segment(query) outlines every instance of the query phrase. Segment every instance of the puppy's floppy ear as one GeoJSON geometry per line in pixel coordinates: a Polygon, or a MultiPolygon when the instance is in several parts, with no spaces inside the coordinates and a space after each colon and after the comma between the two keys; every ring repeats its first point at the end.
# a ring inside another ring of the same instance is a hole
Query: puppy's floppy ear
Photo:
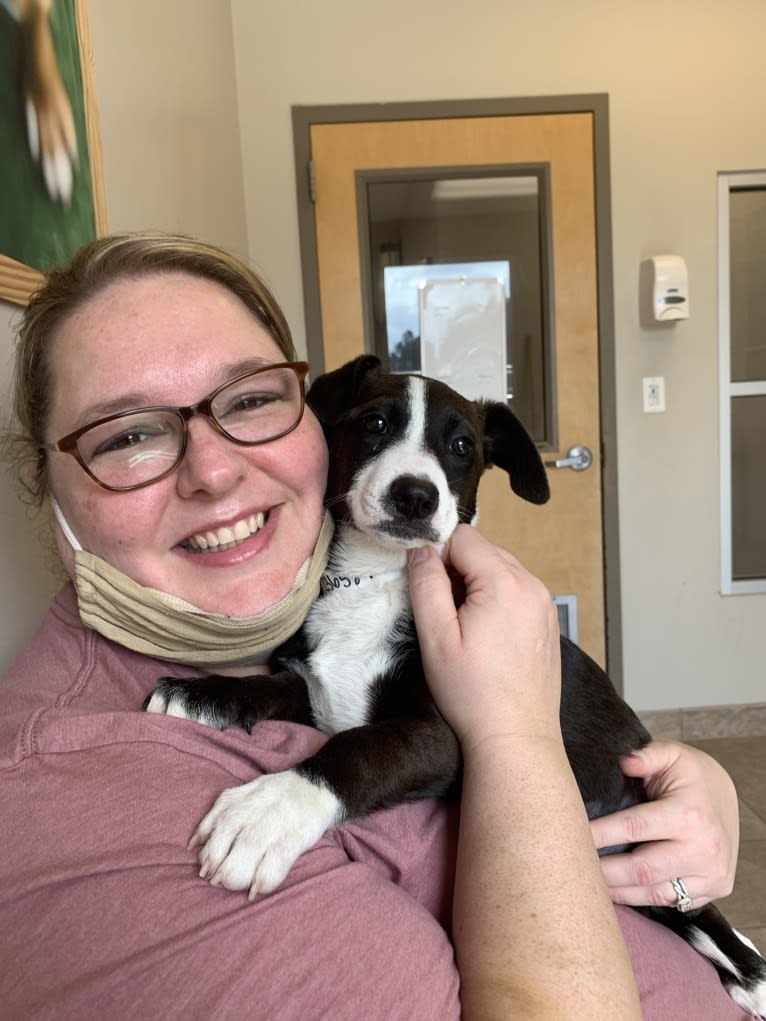
{"type": "Polygon", "coordinates": [[[477,401],[476,405],[484,421],[484,455],[486,463],[495,465],[508,472],[512,490],[523,499],[536,504],[546,503],[550,496],[549,484],[544,466],[536,445],[524,426],[507,405],[501,402],[477,401]]]}
{"type": "Polygon", "coordinates": [[[308,405],[323,425],[333,426],[342,415],[356,404],[362,394],[381,373],[381,360],[373,355],[362,355],[348,362],[338,369],[321,375],[312,383],[306,398],[308,405]]]}

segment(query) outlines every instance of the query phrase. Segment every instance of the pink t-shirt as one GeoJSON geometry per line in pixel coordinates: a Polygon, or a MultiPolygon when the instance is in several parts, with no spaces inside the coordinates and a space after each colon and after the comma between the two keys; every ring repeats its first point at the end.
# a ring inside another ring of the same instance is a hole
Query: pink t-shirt
{"type": "MultiPolygon", "coordinates": [[[[297,862],[281,890],[250,903],[244,894],[217,889],[198,877],[194,856],[184,848],[196,825],[223,789],[292,765],[319,747],[325,737],[310,728],[279,722],[260,723],[251,736],[234,727],[222,733],[188,721],[140,713],[141,703],[160,675],[192,673],[124,650],[82,626],[70,585],[55,598],[40,629],[0,684],[0,813],[4,835],[0,882],[0,1021],[176,1018],[279,1021],[319,1019],[445,1021],[459,1018],[459,981],[448,936],[457,811],[437,800],[414,802],[334,828],[297,862]]],[[[673,934],[628,909],[617,909],[638,977],[646,1021],[741,1021],[745,1017],[724,992],[712,967],[673,934]]]]}

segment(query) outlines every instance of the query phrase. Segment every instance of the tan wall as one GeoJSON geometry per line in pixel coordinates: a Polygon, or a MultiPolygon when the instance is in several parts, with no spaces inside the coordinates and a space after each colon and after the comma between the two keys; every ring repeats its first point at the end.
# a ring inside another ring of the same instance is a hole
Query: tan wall
{"type": "MultiPolygon", "coordinates": [[[[90,0],[105,159],[110,226],[177,228],[209,236],[249,255],[276,289],[302,344],[303,318],[290,105],[453,99],[599,92],[610,95],[625,679],[627,697],[640,709],[764,701],[762,638],[766,596],[719,596],[716,284],[716,171],[766,167],[766,63],[762,56],[766,11],[762,0],[682,0],[633,4],[610,0],[473,0],[389,0],[384,4],[316,0],[138,0],[129,4],[90,0]],[[692,318],[669,331],[655,332],[639,327],[637,300],[640,261],[663,250],[683,254],[689,267],[692,318]],[[641,410],[641,376],[666,376],[668,411],[646,417],[641,410]],[[232,75],[232,27],[236,77],[232,75]]],[[[0,657],[7,661],[45,599],[45,575],[38,573],[28,525],[5,490],[0,505],[8,552],[0,596],[13,609],[0,634],[0,657]]],[[[7,349],[6,317],[0,312],[0,344],[7,349]]]]}

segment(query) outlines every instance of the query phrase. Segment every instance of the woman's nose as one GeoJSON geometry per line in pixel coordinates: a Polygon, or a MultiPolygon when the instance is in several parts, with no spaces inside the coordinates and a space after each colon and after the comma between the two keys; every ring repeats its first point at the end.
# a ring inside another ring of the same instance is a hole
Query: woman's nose
{"type": "Polygon", "coordinates": [[[201,416],[197,416],[188,421],[188,436],[185,454],[177,471],[177,488],[180,495],[187,498],[201,493],[219,497],[242,479],[246,473],[248,465],[245,454],[246,448],[239,446],[217,431],[212,424],[201,416]]]}

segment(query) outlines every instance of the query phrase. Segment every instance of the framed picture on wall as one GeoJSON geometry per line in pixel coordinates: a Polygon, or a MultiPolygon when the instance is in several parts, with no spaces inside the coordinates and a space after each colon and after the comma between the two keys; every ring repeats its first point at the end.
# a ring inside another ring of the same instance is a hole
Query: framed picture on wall
{"type": "Polygon", "coordinates": [[[0,5],[0,299],[24,305],[46,271],[69,260],[80,245],[105,232],[106,222],[101,156],[86,5],[86,0],[1,0],[0,5]]]}

